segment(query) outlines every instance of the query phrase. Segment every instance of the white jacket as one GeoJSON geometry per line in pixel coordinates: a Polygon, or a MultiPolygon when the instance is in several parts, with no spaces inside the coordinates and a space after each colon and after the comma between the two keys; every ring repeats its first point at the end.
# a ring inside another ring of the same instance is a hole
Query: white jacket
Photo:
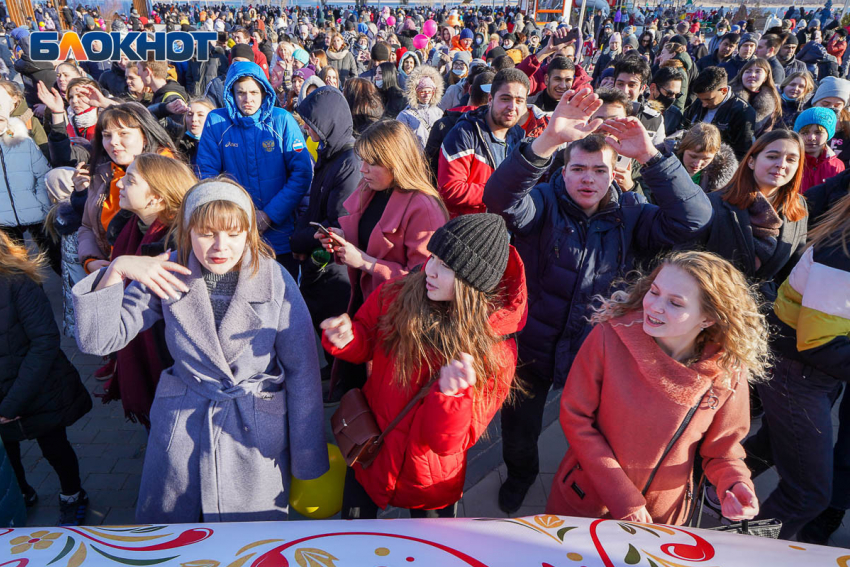
{"type": "Polygon", "coordinates": [[[0,226],[24,226],[42,223],[51,206],[44,178],[50,167],[46,158],[29,136],[26,126],[22,121],[16,118],[10,118],[6,132],[0,133],[0,226]]]}

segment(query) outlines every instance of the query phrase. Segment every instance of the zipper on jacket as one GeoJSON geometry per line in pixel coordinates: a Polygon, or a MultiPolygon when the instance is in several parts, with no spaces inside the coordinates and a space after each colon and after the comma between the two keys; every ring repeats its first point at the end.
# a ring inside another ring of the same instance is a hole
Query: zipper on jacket
{"type": "Polygon", "coordinates": [[[559,259],[560,258],[559,251],[559,247],[557,237],[554,244],[554,251],[557,259],[558,258],[559,259]]]}
{"type": "Polygon", "coordinates": [[[5,159],[5,154],[0,148],[0,164],[2,164],[3,173],[6,185],[7,192],[9,195],[11,208],[16,221],[16,226],[22,226],[22,225],[18,216],[8,177],[5,159]]]}

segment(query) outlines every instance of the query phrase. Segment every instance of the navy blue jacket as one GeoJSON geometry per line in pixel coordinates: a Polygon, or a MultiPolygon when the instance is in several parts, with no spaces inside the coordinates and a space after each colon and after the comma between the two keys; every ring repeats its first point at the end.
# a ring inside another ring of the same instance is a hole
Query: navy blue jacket
{"type": "Polygon", "coordinates": [[[633,269],[636,258],[648,258],[681,242],[697,238],[709,224],[713,212],[707,196],[691,179],[681,162],[670,154],[655,165],[641,169],[643,179],[650,188],[657,205],[647,203],[644,197],[632,192],[622,192],[615,183],[610,187],[610,202],[589,218],[569,197],[560,169],[545,183],[536,184],[550,166],[534,167],[522,153],[525,141],[504,161],[490,178],[484,190],[484,201],[489,211],[502,215],[514,236],[514,243],[525,265],[529,295],[528,323],[518,339],[520,364],[538,379],[553,379],[557,387],[563,386],[575,356],[591,328],[587,321],[596,295],[610,295],[612,283],[633,269]]]}

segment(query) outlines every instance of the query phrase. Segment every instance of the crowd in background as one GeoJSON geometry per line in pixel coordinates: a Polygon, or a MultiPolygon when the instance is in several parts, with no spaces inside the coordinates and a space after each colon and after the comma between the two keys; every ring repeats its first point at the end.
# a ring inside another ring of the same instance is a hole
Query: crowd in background
{"type": "Polygon", "coordinates": [[[719,519],[780,518],[782,538],[826,544],[850,505],[850,399],[841,396],[850,357],[850,147],[847,31],[828,6],[809,13],[796,7],[761,24],[720,11],[620,10],[538,23],[512,8],[352,7],[296,8],[156,4],[151,14],[102,14],[95,8],[47,4],[27,26],[7,26],[0,40],[0,337],[0,435],[26,505],[38,501],[21,462],[20,441],[34,439],[60,479],[60,525],[83,524],[89,502],[66,429],[92,408],[89,394],[61,350],[49,303],[63,303],[62,333],[75,337],[82,351],[103,355],[104,402],[120,400],[127,417],[150,431],[136,515],[140,523],[286,519],[290,478],[314,479],[328,470],[322,408],[361,396],[385,438],[371,463],[349,461],[342,506],[343,518],[373,518],[387,505],[409,508],[413,517],[455,517],[469,451],[499,413],[506,475],[497,500],[503,512],[516,512],[539,473],[538,443],[548,391],[562,388],[560,419],[568,444],[547,502],[548,513],[676,524],[689,523],[700,500],[719,519]],[[30,32],[61,29],[152,32],[205,30],[219,33],[205,61],[37,61],[30,52],[30,32]],[[775,491],[757,498],[752,479],[774,466],[781,479],[775,491]],[[61,277],[63,296],[48,298],[40,286],[49,268],[61,277]],[[840,402],[838,434],[833,436],[832,409],[840,402]]]}

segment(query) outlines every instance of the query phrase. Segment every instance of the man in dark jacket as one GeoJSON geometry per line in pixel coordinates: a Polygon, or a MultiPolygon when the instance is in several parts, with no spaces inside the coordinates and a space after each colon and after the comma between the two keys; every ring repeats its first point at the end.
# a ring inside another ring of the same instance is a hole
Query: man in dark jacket
{"type": "Polygon", "coordinates": [[[490,211],[502,215],[514,236],[514,243],[526,265],[530,302],[527,325],[518,338],[519,359],[525,363],[518,371],[530,393],[502,409],[503,452],[509,475],[499,494],[499,507],[508,514],[517,510],[538,473],[537,441],[541,430],[544,405],[550,386],[562,387],[580,347],[591,328],[586,319],[590,315],[595,295],[609,295],[612,283],[632,269],[636,258],[652,257],[664,250],[699,237],[711,219],[712,210],[704,192],[692,182],[682,163],[673,155],[658,152],[644,127],[633,117],[605,121],[590,118],[601,104],[597,96],[584,89],[569,98],[563,98],[543,133],[532,142],[521,143],[495,172],[485,188],[484,200],[490,211]],[[613,179],[616,154],[638,161],[644,181],[651,189],[658,205],[649,204],[638,194],[621,191],[613,179]],[[566,143],[565,166],[551,176],[549,183],[537,183],[551,162],[551,156],[566,143]],[[587,134],[598,128],[609,137],[587,134]]]}
{"type": "Polygon", "coordinates": [[[729,81],[733,80],[738,74],[745,64],[755,57],[755,51],[757,47],[757,40],[755,34],[746,33],[742,35],[738,45],[738,53],[720,65],[718,65],[726,71],[729,81]]]}
{"type": "Polygon", "coordinates": [[[776,59],[783,67],[786,77],[797,72],[807,71],[806,64],[796,58],[796,53],[798,46],[797,36],[789,32],[785,32],[781,37],[785,40],[779,49],[776,59]]]}
{"type": "Polygon", "coordinates": [[[37,86],[40,81],[49,89],[53,88],[56,83],[57,75],[51,62],[34,62],[30,56],[30,42],[29,31],[23,27],[18,27],[12,31],[10,35],[20,49],[19,57],[14,64],[14,69],[20,74],[23,81],[25,97],[28,106],[32,108],[37,104],[41,104],[37,94],[37,86]]]}
{"type": "Polygon", "coordinates": [[[690,125],[702,122],[714,124],[720,131],[722,140],[734,150],[737,159],[742,160],[754,140],[755,111],[747,102],[733,94],[727,83],[727,76],[725,70],[719,67],[707,67],[690,87],[699,100],[693,102],[685,112],[685,119],[690,125]]]}
{"type": "Polygon", "coordinates": [[[730,33],[724,35],[718,44],[718,47],[710,54],[700,59],[696,62],[697,68],[699,72],[710,66],[720,66],[734,56],[736,51],[738,42],[741,39],[738,33],[730,33]]]}
{"type": "MultiPolygon", "coordinates": [[[[340,227],[338,218],[347,214],[342,203],[355,192],[361,179],[360,169],[361,161],[354,152],[353,124],[348,104],[340,91],[332,87],[321,87],[306,97],[297,108],[309,137],[320,144],[309,195],[309,205],[307,211],[299,216],[290,242],[293,255],[301,263],[301,278],[300,289],[310,312],[316,330],[320,333],[319,325],[323,320],[340,315],[346,311],[351,291],[347,268],[326,255],[315,238],[316,228],[308,224],[314,222],[326,227],[340,227]]],[[[328,363],[328,373],[334,360],[327,354],[328,363]]]]}
{"type": "Polygon", "coordinates": [[[204,61],[198,61],[194,58],[188,62],[187,70],[185,80],[186,91],[193,97],[201,96],[206,90],[211,81],[219,77],[223,78],[226,76],[229,63],[223,46],[217,44],[211,48],[208,60],[204,61]]]}
{"type": "Polygon", "coordinates": [[[437,176],[442,143],[449,132],[453,128],[464,113],[486,105],[488,100],[488,93],[484,89],[489,90],[495,76],[494,72],[489,70],[476,75],[472,82],[470,89],[468,105],[456,107],[446,111],[443,116],[435,123],[430,132],[425,149],[426,156],[435,178],[437,176]]]}
{"type": "Polygon", "coordinates": [[[683,114],[679,108],[673,103],[684,95],[683,88],[683,76],[680,69],[666,67],[662,67],[654,75],[648,88],[649,99],[659,105],[663,109],[664,127],[667,136],[672,135],[681,129],[683,114]]]}
{"type": "Polygon", "coordinates": [[[526,110],[526,101],[529,88],[529,78],[519,69],[509,68],[498,72],[492,83],[487,106],[465,113],[447,136],[442,146],[438,169],[438,189],[448,210],[453,217],[463,214],[482,212],[486,210],[481,200],[484,187],[489,177],[524,136],[524,131],[518,124],[519,118],[526,110]]]}
{"type": "Polygon", "coordinates": [[[553,112],[564,93],[572,88],[576,70],[574,62],[566,57],[554,57],[549,62],[544,79],[545,89],[536,95],[528,99],[528,104],[533,104],[539,108],[547,114],[553,112]]]}
{"type": "Polygon", "coordinates": [[[781,46],[781,39],[778,35],[772,34],[766,34],[759,39],[756,50],[756,57],[766,59],[770,66],[774,83],[777,87],[785,80],[785,73],[783,65],[777,60],[776,56],[781,46]]]}
{"type": "Polygon", "coordinates": [[[111,68],[103,73],[97,81],[103,89],[114,97],[122,97],[128,94],[126,79],[126,65],[130,63],[128,58],[123,54],[120,60],[111,62],[111,68]]]}

